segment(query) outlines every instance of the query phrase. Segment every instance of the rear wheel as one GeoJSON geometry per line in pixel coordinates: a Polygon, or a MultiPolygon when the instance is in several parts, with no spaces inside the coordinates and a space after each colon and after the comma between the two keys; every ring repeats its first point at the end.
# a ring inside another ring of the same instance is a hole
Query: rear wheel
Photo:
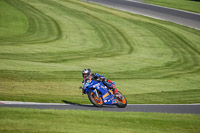
{"type": "Polygon", "coordinates": [[[90,91],[88,94],[88,97],[91,102],[94,106],[99,107],[103,106],[103,101],[101,97],[98,98],[97,96],[94,92],[90,91]]]}
{"type": "Polygon", "coordinates": [[[125,108],[127,105],[127,101],[124,95],[120,92],[119,92],[121,95],[121,97],[117,97],[117,102],[116,106],[120,108],[125,108]]]}

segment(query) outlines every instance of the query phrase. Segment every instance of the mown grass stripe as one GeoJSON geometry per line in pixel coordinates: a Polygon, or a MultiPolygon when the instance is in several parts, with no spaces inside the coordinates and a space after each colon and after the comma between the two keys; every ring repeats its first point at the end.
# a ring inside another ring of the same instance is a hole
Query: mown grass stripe
{"type": "Polygon", "coordinates": [[[41,43],[54,41],[60,38],[61,38],[62,34],[59,26],[56,21],[51,18],[38,10],[32,6],[26,3],[19,0],[7,0],[6,2],[14,7],[20,11],[27,17],[29,23],[29,27],[26,33],[24,34],[18,35],[14,37],[1,40],[1,45],[15,44],[30,43],[30,44],[37,43],[41,43]],[[41,32],[43,33],[42,35],[40,34],[41,32]],[[47,31],[45,32],[42,31],[47,31]]]}

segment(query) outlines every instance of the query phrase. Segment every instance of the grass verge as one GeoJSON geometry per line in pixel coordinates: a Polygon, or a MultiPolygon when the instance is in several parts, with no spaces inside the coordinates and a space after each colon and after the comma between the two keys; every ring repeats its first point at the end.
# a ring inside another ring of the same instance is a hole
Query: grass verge
{"type": "Polygon", "coordinates": [[[119,133],[130,133],[134,132],[145,133],[167,133],[171,132],[178,133],[198,133],[200,130],[199,123],[200,125],[200,115],[184,114],[172,114],[150,113],[116,112],[91,111],[72,110],[47,110],[29,109],[7,108],[1,108],[0,111],[1,116],[0,117],[0,132],[8,133],[34,132],[40,132],[44,133],[55,132],[53,133],[62,132],[66,132],[73,133],[71,132],[79,133],[83,132],[92,133],[95,131],[97,133],[105,132],[106,133],[114,132],[119,133]]]}

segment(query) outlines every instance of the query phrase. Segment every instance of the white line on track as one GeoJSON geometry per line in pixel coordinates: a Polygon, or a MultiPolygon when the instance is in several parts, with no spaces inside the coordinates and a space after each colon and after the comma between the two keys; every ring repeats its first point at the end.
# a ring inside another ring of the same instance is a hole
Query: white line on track
{"type": "Polygon", "coordinates": [[[31,105],[70,105],[70,104],[56,103],[45,103],[31,102],[27,102],[13,101],[0,101],[0,104],[18,104],[31,105]]]}
{"type": "Polygon", "coordinates": [[[179,106],[186,105],[200,105],[200,103],[194,103],[192,104],[126,104],[129,105],[164,105],[162,106],[171,105],[181,105],[179,106]]]}
{"type": "MultiPolygon", "coordinates": [[[[16,104],[31,105],[74,105],[72,104],[58,103],[44,103],[32,102],[28,102],[14,101],[0,101],[0,104],[16,104]]],[[[181,105],[179,106],[184,105],[200,105],[200,103],[195,103],[191,104],[126,104],[130,106],[139,105],[181,105]]],[[[93,105],[91,104],[81,104],[84,105],[93,105]]]]}

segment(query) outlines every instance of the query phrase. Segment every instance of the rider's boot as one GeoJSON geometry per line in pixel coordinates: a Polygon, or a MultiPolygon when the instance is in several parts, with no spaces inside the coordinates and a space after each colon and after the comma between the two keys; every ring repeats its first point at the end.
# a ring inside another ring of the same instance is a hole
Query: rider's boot
{"type": "Polygon", "coordinates": [[[123,100],[123,98],[121,94],[119,92],[115,86],[113,86],[114,96],[115,98],[119,98],[123,100]]]}
{"type": "Polygon", "coordinates": [[[103,82],[107,87],[113,91],[114,95],[115,98],[119,98],[123,100],[122,98],[123,98],[121,94],[119,92],[115,86],[115,84],[110,80],[104,80],[104,82],[103,82]]]}

